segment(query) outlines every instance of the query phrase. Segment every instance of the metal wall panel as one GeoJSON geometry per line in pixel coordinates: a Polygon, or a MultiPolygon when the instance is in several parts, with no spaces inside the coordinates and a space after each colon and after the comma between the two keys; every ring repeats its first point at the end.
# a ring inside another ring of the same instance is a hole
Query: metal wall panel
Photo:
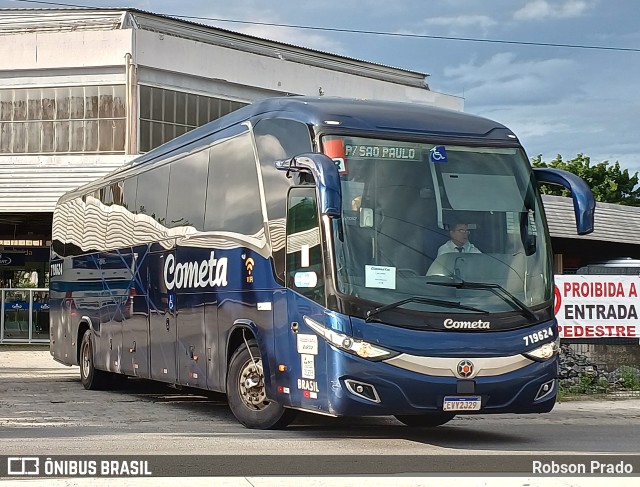
{"type": "Polygon", "coordinates": [[[627,235],[640,235],[640,208],[607,203],[597,202],[595,216],[595,229],[592,234],[581,236],[577,235],[576,230],[575,217],[571,198],[566,197],[543,195],[543,202],[549,226],[551,237],[601,241],[620,242],[620,229],[624,228],[627,235]]]}
{"type": "Polygon", "coordinates": [[[132,158],[132,156],[116,155],[66,156],[15,156],[0,156],[0,212],[52,212],[59,197],[66,192],[96,179],[116,169],[132,158]]]}

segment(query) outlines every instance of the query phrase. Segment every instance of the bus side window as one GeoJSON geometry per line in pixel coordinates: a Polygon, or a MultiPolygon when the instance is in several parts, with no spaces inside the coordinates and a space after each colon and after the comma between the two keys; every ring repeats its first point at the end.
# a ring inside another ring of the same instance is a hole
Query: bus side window
{"type": "Polygon", "coordinates": [[[169,189],[166,226],[170,228],[182,226],[191,226],[200,231],[204,229],[204,221],[207,181],[209,166],[209,150],[203,150],[190,154],[180,160],[173,162],[170,167],[169,189]]]}
{"type": "Polygon", "coordinates": [[[323,305],[325,301],[324,290],[324,277],[318,215],[315,187],[304,188],[296,187],[290,189],[288,198],[286,266],[287,286],[306,297],[323,305]]]}
{"type": "Polygon", "coordinates": [[[211,146],[209,153],[209,166],[206,199],[206,204],[204,230],[220,230],[248,235],[257,236],[264,226],[255,155],[250,133],[246,131],[239,135],[235,134],[211,146]]]}
{"type": "Polygon", "coordinates": [[[166,223],[167,200],[168,194],[169,166],[166,165],[157,167],[138,175],[138,185],[136,195],[136,213],[143,214],[163,225],[166,223]]]}
{"type": "MultiPolygon", "coordinates": [[[[288,178],[286,172],[276,170],[275,161],[289,159],[300,154],[312,151],[312,144],[308,127],[301,122],[287,119],[263,119],[257,123],[254,129],[255,141],[259,158],[264,189],[269,226],[271,235],[278,235],[286,219],[287,202],[285,197],[289,188],[295,184],[295,178],[288,178]]],[[[278,281],[284,284],[285,280],[285,248],[284,241],[280,239],[273,239],[272,245],[274,264],[278,281]]]]}
{"type": "Polygon", "coordinates": [[[126,209],[131,213],[136,213],[136,204],[137,182],[137,177],[133,177],[125,180],[124,182],[122,206],[126,209]]]}
{"type": "Polygon", "coordinates": [[[287,178],[283,172],[276,170],[274,162],[278,160],[288,159],[301,154],[312,151],[312,144],[308,127],[301,122],[285,119],[266,119],[259,121],[254,129],[255,139],[261,165],[262,175],[264,180],[267,209],[269,220],[285,217],[286,211],[283,196],[291,185],[291,179],[287,178]]]}

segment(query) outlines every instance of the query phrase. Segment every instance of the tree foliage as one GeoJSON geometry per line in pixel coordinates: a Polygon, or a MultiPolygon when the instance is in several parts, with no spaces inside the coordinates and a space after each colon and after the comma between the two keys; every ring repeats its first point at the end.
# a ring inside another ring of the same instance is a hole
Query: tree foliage
{"type": "MultiPolygon", "coordinates": [[[[592,165],[589,157],[580,153],[573,159],[564,161],[561,155],[557,155],[550,163],[543,162],[541,154],[531,160],[533,167],[548,167],[566,170],[581,177],[591,189],[597,201],[633,206],[640,206],[640,188],[637,188],[639,179],[637,171],[631,176],[627,169],[621,170],[619,163],[610,164],[608,160],[592,165]]],[[[541,190],[545,194],[569,196],[568,191],[560,186],[550,185],[542,185],[541,190]]]]}

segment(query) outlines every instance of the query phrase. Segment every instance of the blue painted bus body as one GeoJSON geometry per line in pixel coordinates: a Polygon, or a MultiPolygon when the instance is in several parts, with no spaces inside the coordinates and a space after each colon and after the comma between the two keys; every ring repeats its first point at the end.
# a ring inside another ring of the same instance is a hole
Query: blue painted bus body
{"type": "MultiPolygon", "coordinates": [[[[238,379],[229,377],[234,354],[255,341],[260,353],[265,399],[285,407],[332,415],[442,415],[445,398],[478,401],[473,410],[456,409],[454,413],[530,413],[551,411],[556,398],[557,328],[552,312],[551,255],[544,217],[531,171],[514,136],[503,126],[484,119],[430,108],[372,102],[295,98],[263,101],[199,128],[144,155],[117,172],[63,197],[55,210],[51,268],[51,354],[64,364],[82,364],[81,344],[89,336],[95,370],[227,393],[238,379]],[[203,202],[200,214],[179,201],[202,189],[211,201],[216,181],[234,177],[217,169],[216,149],[232,142],[250,147],[252,158],[241,172],[246,185],[233,186],[225,196],[234,205],[223,208],[203,202]],[[480,256],[443,257],[418,245],[433,245],[453,228],[453,214],[475,219],[478,238],[486,251],[480,256]],[[490,197],[466,196],[475,185],[489,187],[504,183],[506,193],[494,211],[490,197]],[[431,212],[435,219],[409,230],[400,226],[394,235],[385,226],[402,213],[408,221],[431,212]],[[199,169],[208,170],[190,186],[173,190],[163,178],[199,169]],[[340,170],[323,154],[335,139],[343,149],[340,170]],[[164,207],[154,207],[145,185],[154,180],[164,207]],[[419,256],[411,273],[388,257],[403,259],[413,253],[419,256]],[[428,154],[435,143],[448,162],[434,165],[428,154]],[[415,189],[415,196],[398,209],[388,205],[415,189]],[[397,176],[402,191],[385,201],[397,176]],[[419,242],[428,225],[435,225],[428,242],[419,242]],[[465,154],[475,151],[475,160],[466,167],[465,154]],[[272,141],[280,136],[281,150],[274,152],[272,141]],[[358,231],[365,236],[366,245],[358,247],[358,231]],[[351,201],[345,200],[355,189],[362,193],[351,201]],[[194,165],[175,171],[181,160],[194,165]],[[539,355],[542,344],[549,346],[549,355],[539,355]],[[514,176],[509,171],[516,162],[522,166],[514,176]],[[298,137],[289,141],[286,137],[298,130],[298,137]],[[250,180],[256,167],[256,185],[250,180]],[[451,275],[442,275],[450,264],[451,275]]],[[[593,202],[583,186],[575,188],[582,193],[576,205],[593,202]]],[[[585,209],[582,231],[587,231],[594,207],[585,209]]]]}

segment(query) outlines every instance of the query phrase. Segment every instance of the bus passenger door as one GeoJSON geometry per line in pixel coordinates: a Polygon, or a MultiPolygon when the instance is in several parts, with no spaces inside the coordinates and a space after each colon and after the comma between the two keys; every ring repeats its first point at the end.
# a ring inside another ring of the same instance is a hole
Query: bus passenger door
{"type": "Polygon", "coordinates": [[[288,335],[286,351],[282,351],[278,362],[287,364],[289,384],[281,386],[289,388],[291,405],[310,410],[328,411],[328,386],[326,356],[326,341],[320,338],[305,322],[306,317],[324,325],[325,321],[325,289],[324,272],[319,220],[315,187],[293,187],[290,191],[288,200],[286,266],[288,325],[284,332],[288,335]]]}
{"type": "Polygon", "coordinates": [[[177,339],[177,328],[176,315],[177,305],[175,291],[168,291],[165,283],[164,274],[165,263],[171,258],[175,264],[175,253],[173,249],[169,251],[155,252],[149,253],[149,286],[148,290],[149,314],[150,375],[152,379],[175,384],[177,380],[176,345],[177,339]]]}

